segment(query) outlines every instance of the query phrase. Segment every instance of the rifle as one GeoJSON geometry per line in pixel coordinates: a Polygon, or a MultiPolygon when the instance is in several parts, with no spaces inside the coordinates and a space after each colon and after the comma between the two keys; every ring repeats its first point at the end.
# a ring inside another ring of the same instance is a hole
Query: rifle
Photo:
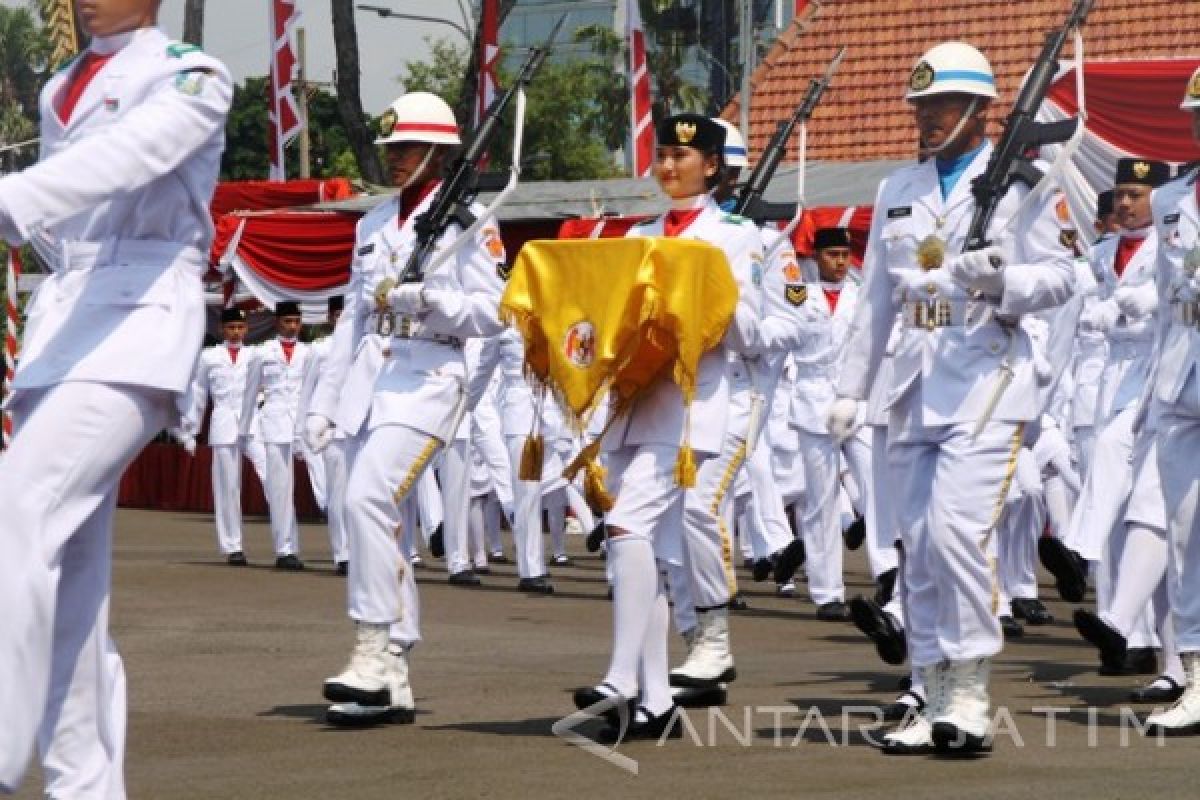
{"type": "Polygon", "coordinates": [[[1030,72],[1004,125],[1004,132],[994,149],[985,170],[972,184],[975,206],[963,252],[982,249],[988,246],[987,230],[1001,200],[1014,183],[1021,181],[1033,189],[1043,176],[1026,154],[1042,145],[1064,142],[1071,138],[1080,123],[1077,118],[1051,123],[1037,123],[1034,118],[1044,100],[1058,67],[1058,60],[1069,35],[1083,25],[1095,0],[1076,0],[1063,26],[1047,34],[1042,51],[1030,72]]]}
{"type": "MultiPolygon", "coordinates": [[[[469,209],[479,192],[479,166],[499,130],[501,116],[511,101],[527,87],[546,59],[567,16],[563,13],[543,45],[532,49],[509,89],[493,101],[484,118],[470,136],[469,142],[454,162],[426,212],[420,215],[414,222],[417,241],[401,275],[400,283],[421,282],[424,278],[425,267],[439,240],[452,223],[458,223],[465,232],[477,221],[469,209]]],[[[514,175],[519,169],[519,163],[513,163],[514,175]]],[[[514,155],[514,162],[519,161],[519,155],[514,155]]]]}
{"type": "Polygon", "coordinates": [[[757,219],[769,216],[768,211],[773,211],[763,199],[768,186],[786,153],[787,144],[796,126],[810,119],[824,93],[846,54],[847,48],[843,46],[828,66],[822,78],[812,80],[803,100],[789,118],[778,123],[776,130],[741,191],[734,206],[733,213],[757,219]]]}

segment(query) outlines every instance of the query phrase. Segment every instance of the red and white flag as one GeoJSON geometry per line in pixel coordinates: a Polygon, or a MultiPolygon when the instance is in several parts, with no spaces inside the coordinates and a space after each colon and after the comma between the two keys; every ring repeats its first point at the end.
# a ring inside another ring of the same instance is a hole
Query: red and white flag
{"type": "Polygon", "coordinates": [[[497,78],[497,68],[500,50],[499,45],[498,0],[482,0],[480,23],[480,48],[479,61],[480,69],[474,122],[477,126],[483,119],[496,94],[497,78]]]}
{"type": "MultiPolygon", "coordinates": [[[[5,290],[6,300],[5,305],[6,331],[5,338],[3,396],[6,400],[11,391],[15,373],[19,342],[18,334],[20,317],[17,293],[21,267],[19,256],[16,249],[10,247],[8,251],[5,290]]],[[[6,449],[12,436],[12,416],[5,410],[2,422],[2,443],[6,449]]]]}
{"type": "Polygon", "coordinates": [[[292,42],[293,30],[299,19],[299,13],[295,6],[295,0],[267,0],[270,4],[269,20],[272,37],[272,52],[270,70],[269,123],[268,140],[270,163],[269,180],[286,181],[284,147],[300,133],[303,124],[293,92],[293,74],[296,63],[292,42]]]}
{"type": "Polygon", "coordinates": [[[631,97],[631,144],[633,176],[644,177],[650,175],[654,153],[654,131],[652,121],[651,90],[646,53],[645,36],[637,0],[627,0],[626,21],[627,42],[629,53],[629,82],[631,97]]]}

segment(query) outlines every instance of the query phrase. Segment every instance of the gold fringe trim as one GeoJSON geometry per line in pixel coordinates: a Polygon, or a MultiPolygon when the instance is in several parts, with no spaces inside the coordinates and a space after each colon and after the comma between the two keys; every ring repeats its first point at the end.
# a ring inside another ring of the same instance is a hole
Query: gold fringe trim
{"type": "Polygon", "coordinates": [[[393,497],[397,504],[401,503],[408,494],[414,484],[440,445],[440,441],[434,437],[430,437],[428,441],[409,470],[404,480],[394,492],[393,497]]]}
{"type": "Polygon", "coordinates": [[[531,434],[526,437],[521,453],[518,472],[518,479],[524,481],[541,481],[543,472],[544,458],[544,437],[540,434],[531,434]]]}

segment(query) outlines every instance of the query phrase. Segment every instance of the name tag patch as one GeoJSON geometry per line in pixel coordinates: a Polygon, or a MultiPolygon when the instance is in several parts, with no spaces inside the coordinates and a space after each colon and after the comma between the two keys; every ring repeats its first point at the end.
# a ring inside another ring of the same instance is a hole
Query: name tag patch
{"type": "Polygon", "coordinates": [[[887,216],[888,219],[895,219],[911,217],[912,213],[912,206],[905,206],[903,207],[897,207],[888,209],[887,216]]]}

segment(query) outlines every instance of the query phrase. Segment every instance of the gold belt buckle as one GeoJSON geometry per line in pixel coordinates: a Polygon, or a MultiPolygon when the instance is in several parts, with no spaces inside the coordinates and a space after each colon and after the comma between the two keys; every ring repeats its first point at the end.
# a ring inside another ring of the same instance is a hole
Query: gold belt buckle
{"type": "Polygon", "coordinates": [[[376,334],[383,336],[390,336],[395,328],[395,319],[394,314],[390,311],[378,312],[378,317],[376,325],[376,334]]]}
{"type": "Polygon", "coordinates": [[[413,333],[413,325],[412,320],[409,316],[405,315],[401,317],[399,325],[395,335],[407,339],[412,337],[413,333]]]}

